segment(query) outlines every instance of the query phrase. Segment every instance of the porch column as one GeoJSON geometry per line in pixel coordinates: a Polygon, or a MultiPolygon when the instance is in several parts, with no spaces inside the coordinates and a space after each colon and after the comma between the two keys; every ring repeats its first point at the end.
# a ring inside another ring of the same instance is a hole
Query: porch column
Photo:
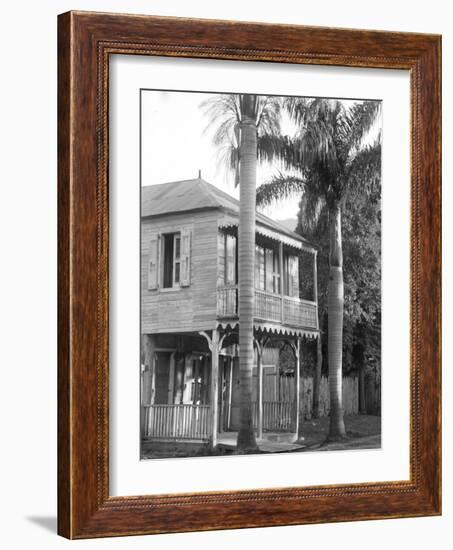
{"type": "Polygon", "coordinates": [[[317,253],[316,249],[313,253],[313,301],[316,302],[318,301],[318,297],[317,278],[317,253]]]}
{"type": "Polygon", "coordinates": [[[262,438],[263,432],[263,378],[262,357],[263,345],[258,339],[254,339],[257,352],[257,437],[258,439],[262,438]]]}
{"type": "Polygon", "coordinates": [[[211,431],[210,444],[212,448],[215,448],[217,444],[217,433],[219,414],[219,355],[222,345],[225,336],[220,337],[219,330],[213,329],[211,338],[205,331],[200,331],[200,334],[206,338],[211,354],[211,431]]]}
{"type": "Polygon", "coordinates": [[[298,336],[294,348],[296,364],[295,372],[295,376],[296,410],[296,422],[295,431],[297,440],[303,439],[302,431],[303,417],[302,403],[303,405],[302,394],[301,376],[300,353],[300,339],[298,336]]]}
{"type": "Polygon", "coordinates": [[[182,404],[183,402],[184,379],[185,363],[185,356],[182,352],[176,355],[175,374],[175,395],[174,404],[182,404]]]}
{"type": "Polygon", "coordinates": [[[148,435],[149,414],[150,414],[149,406],[154,405],[155,385],[155,371],[154,367],[155,359],[154,357],[155,353],[155,336],[146,334],[143,335],[144,355],[144,361],[145,369],[143,375],[143,388],[142,397],[144,406],[142,412],[142,435],[148,435]]]}
{"type": "Polygon", "coordinates": [[[207,382],[209,378],[208,365],[207,357],[203,355],[203,372],[202,376],[203,384],[202,382],[201,402],[202,404],[206,404],[208,399],[209,394],[208,390],[208,386],[207,382]]]}
{"type": "Polygon", "coordinates": [[[174,404],[175,392],[175,354],[174,352],[170,354],[169,371],[169,378],[167,398],[167,402],[169,405],[174,404]]]}
{"type": "Polygon", "coordinates": [[[218,347],[219,339],[219,335],[217,330],[213,330],[212,334],[211,349],[211,412],[212,419],[211,432],[211,444],[214,449],[217,444],[217,435],[219,412],[218,393],[219,395],[219,351],[218,347]]]}
{"type": "Polygon", "coordinates": [[[284,272],[283,247],[283,242],[279,240],[279,259],[280,281],[280,294],[281,304],[280,303],[281,310],[280,321],[283,325],[284,321],[284,298],[285,290],[284,286],[285,281],[284,272]]]}
{"type": "Polygon", "coordinates": [[[316,304],[316,324],[318,329],[319,329],[319,325],[318,304],[318,293],[317,272],[317,251],[315,250],[313,254],[313,300],[316,304]]]}

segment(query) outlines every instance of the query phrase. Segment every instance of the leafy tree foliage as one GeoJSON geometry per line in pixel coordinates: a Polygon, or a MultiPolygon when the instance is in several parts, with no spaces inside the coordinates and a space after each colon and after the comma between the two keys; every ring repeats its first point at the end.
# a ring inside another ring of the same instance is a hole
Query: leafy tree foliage
{"type": "MultiPolygon", "coordinates": [[[[381,222],[380,185],[375,185],[372,191],[368,194],[358,192],[350,195],[343,210],[342,229],[344,260],[344,320],[343,343],[343,366],[344,374],[357,374],[362,365],[367,369],[380,373],[381,343],[381,222]]],[[[316,225],[307,229],[303,204],[298,216],[299,221],[296,231],[308,238],[318,245],[318,299],[321,329],[327,336],[327,294],[329,271],[329,226],[327,209],[322,213],[316,225]]],[[[312,370],[314,363],[313,356],[315,352],[308,342],[306,349],[311,350],[305,364],[307,371],[312,370]]],[[[310,272],[303,268],[301,276],[301,288],[309,288],[310,272]]],[[[323,356],[327,357],[327,350],[323,350],[323,356]]],[[[327,372],[326,362],[322,369],[327,372]]],[[[327,337],[322,342],[327,343],[327,337]]]]}

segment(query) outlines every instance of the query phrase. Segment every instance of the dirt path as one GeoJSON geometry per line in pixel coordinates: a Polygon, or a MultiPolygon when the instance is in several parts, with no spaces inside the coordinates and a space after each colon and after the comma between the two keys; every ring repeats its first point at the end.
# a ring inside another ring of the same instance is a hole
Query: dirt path
{"type": "Polygon", "coordinates": [[[305,421],[302,427],[302,431],[304,439],[303,442],[306,446],[302,451],[318,451],[356,449],[375,448],[379,448],[381,444],[381,418],[377,416],[367,415],[350,415],[345,417],[345,425],[348,438],[344,441],[325,444],[329,429],[329,418],[316,419],[305,421]]]}

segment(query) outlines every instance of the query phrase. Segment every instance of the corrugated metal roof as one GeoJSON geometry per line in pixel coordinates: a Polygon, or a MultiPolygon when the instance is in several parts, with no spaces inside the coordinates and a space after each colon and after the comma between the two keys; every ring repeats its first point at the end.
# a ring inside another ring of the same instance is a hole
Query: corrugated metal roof
{"type": "MultiPolygon", "coordinates": [[[[240,203],[237,199],[202,179],[195,179],[172,182],[142,187],[141,204],[141,216],[146,217],[202,209],[226,209],[238,215],[240,203]]],[[[278,222],[277,222],[257,211],[257,222],[269,227],[279,232],[312,246],[307,240],[278,222]]]]}

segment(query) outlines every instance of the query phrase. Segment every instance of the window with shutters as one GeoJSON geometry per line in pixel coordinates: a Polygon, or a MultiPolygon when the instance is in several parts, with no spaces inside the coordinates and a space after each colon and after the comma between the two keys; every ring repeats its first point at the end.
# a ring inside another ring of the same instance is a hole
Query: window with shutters
{"type": "Polygon", "coordinates": [[[264,248],[256,244],[255,253],[255,288],[272,293],[280,294],[280,276],[279,255],[278,251],[270,248],[264,248]]]}
{"type": "Polygon", "coordinates": [[[259,290],[265,290],[265,249],[257,244],[255,247],[255,288],[259,290]]]}
{"type": "Polygon", "coordinates": [[[170,288],[179,287],[180,283],[181,265],[181,236],[179,232],[177,233],[164,234],[162,237],[162,257],[163,261],[162,272],[163,270],[162,285],[163,288],[170,288]]]}
{"type": "Polygon", "coordinates": [[[299,296],[299,257],[290,255],[284,255],[284,291],[285,295],[298,298],[299,296]]]}
{"type": "Polygon", "coordinates": [[[164,289],[177,289],[190,285],[190,258],[191,236],[191,231],[184,228],[180,231],[169,233],[151,235],[149,252],[148,275],[148,290],[154,290],[159,288],[164,289]]]}
{"type": "Polygon", "coordinates": [[[232,285],[236,284],[237,280],[237,276],[236,271],[237,271],[236,250],[236,237],[231,235],[225,235],[225,285],[232,285]]]}
{"type": "Polygon", "coordinates": [[[269,249],[265,248],[265,277],[266,283],[265,290],[268,292],[278,294],[280,293],[280,273],[279,258],[279,254],[277,250],[269,249]]]}

